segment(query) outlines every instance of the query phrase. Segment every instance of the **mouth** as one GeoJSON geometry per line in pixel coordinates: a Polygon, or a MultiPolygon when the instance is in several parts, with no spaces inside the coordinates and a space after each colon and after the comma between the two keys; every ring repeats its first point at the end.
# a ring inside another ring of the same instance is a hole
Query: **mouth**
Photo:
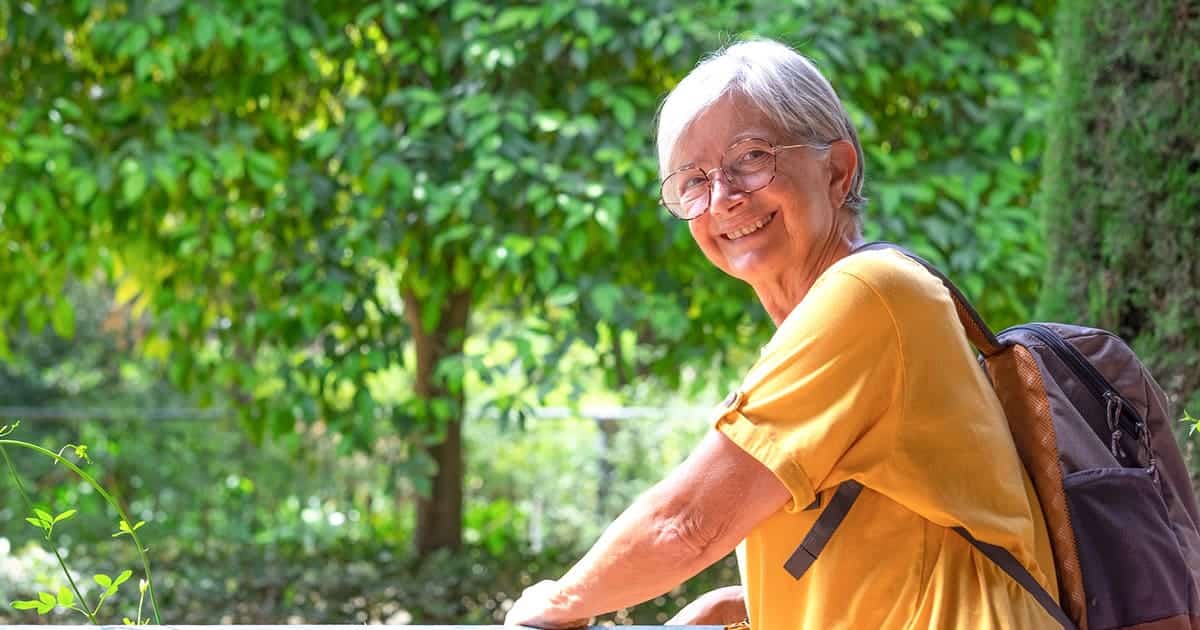
{"type": "Polygon", "coordinates": [[[721,234],[721,237],[726,240],[733,241],[744,238],[761,230],[771,223],[777,214],[777,210],[749,225],[727,233],[721,234]]]}

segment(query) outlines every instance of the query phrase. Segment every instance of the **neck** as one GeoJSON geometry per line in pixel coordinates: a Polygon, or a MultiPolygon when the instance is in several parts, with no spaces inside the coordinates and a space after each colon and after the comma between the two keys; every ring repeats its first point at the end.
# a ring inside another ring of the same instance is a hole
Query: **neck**
{"type": "Polygon", "coordinates": [[[758,298],[777,327],[798,306],[821,275],[836,262],[846,256],[864,241],[852,222],[849,226],[838,226],[846,229],[831,229],[829,237],[810,250],[799,264],[790,271],[752,284],[758,298]]]}

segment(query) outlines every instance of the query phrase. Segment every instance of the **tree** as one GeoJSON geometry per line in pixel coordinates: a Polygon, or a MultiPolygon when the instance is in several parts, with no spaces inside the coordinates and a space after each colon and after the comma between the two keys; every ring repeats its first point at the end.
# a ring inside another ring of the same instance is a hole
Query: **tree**
{"type": "Polygon", "coordinates": [[[1035,286],[1039,252],[1024,207],[1036,183],[1037,111],[1029,102],[1042,92],[1044,2],[992,3],[931,0],[908,12],[890,2],[817,3],[782,12],[772,3],[590,1],[498,6],[470,0],[413,2],[161,1],[120,4],[75,0],[0,7],[0,116],[8,122],[0,131],[0,268],[10,280],[0,294],[0,336],[21,326],[70,334],[74,311],[61,289],[70,278],[111,282],[130,316],[147,327],[139,349],[164,364],[174,384],[235,406],[257,433],[291,431],[297,422],[325,422],[349,444],[369,450],[383,424],[410,437],[412,455],[398,472],[423,487],[416,546],[421,552],[460,541],[463,382],[469,371],[486,380],[493,367],[462,352],[479,312],[518,314],[481,334],[512,340],[529,382],[542,387],[571,379],[555,369],[572,344],[588,344],[615,386],[653,378],[668,388],[682,383],[682,365],[729,375],[747,367],[771,327],[746,288],[720,275],[703,260],[683,227],[658,208],[652,137],[656,102],[695,60],[738,31],[784,38],[818,60],[847,100],[869,153],[870,233],[906,241],[957,271],[973,295],[984,294],[983,308],[1005,321],[1020,317],[1035,286]],[[408,386],[397,391],[382,384],[399,368],[408,386]]]}
{"type": "Polygon", "coordinates": [[[676,336],[686,318],[675,300],[620,303],[646,269],[628,250],[651,255],[679,245],[653,202],[653,159],[645,149],[655,100],[672,74],[667,58],[693,59],[706,21],[654,14],[629,2],[497,8],[481,3],[290,3],[266,0],[256,3],[49,3],[37,12],[6,8],[4,93],[23,96],[3,104],[11,123],[0,140],[8,244],[0,267],[22,273],[8,288],[2,318],[70,334],[74,310],[58,289],[71,277],[107,279],[135,317],[153,315],[142,351],[167,363],[173,380],[242,408],[256,430],[289,431],[296,421],[322,420],[363,448],[371,445],[375,422],[386,421],[426,448],[401,475],[432,480],[419,507],[417,545],[420,552],[460,543],[462,346],[473,305],[494,302],[512,310],[540,307],[554,323],[571,322],[584,338],[596,339],[596,322],[621,314],[666,342],[676,336]],[[415,350],[411,395],[372,391],[371,377],[403,363],[409,342],[415,350]],[[643,317],[649,308],[667,317],[643,317]]]}
{"type": "Polygon", "coordinates": [[[1200,3],[1166,1],[1095,3],[1073,0],[1063,3],[1058,20],[1058,47],[1061,67],[1047,159],[1043,205],[1050,257],[1041,305],[1046,317],[1081,322],[1111,330],[1130,341],[1175,401],[1200,403],[1200,263],[1195,247],[1200,240],[1200,58],[1200,3]]]}

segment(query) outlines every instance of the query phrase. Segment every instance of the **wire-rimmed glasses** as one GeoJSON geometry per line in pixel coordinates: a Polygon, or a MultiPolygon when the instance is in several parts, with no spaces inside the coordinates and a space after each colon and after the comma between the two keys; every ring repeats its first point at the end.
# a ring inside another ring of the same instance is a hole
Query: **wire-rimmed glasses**
{"type": "Polygon", "coordinates": [[[722,172],[727,183],[737,192],[751,193],[766,187],[774,180],[776,173],[776,155],[780,150],[804,147],[823,149],[829,145],[799,144],[776,146],[761,138],[747,138],[734,143],[723,153],[719,168],[706,171],[695,165],[686,166],[667,175],[661,184],[660,195],[661,203],[677,218],[688,221],[699,218],[711,205],[711,179],[717,171],[722,172]]]}

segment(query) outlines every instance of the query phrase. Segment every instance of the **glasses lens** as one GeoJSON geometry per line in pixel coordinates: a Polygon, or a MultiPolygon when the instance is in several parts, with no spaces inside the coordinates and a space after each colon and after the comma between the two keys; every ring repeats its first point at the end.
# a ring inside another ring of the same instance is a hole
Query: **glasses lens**
{"type": "Polygon", "coordinates": [[[735,144],[724,155],[723,168],[737,188],[744,192],[753,192],[767,185],[774,176],[775,164],[775,156],[771,145],[763,140],[752,139],[735,144]]]}
{"type": "Polygon", "coordinates": [[[706,210],[709,202],[709,192],[708,179],[700,169],[691,169],[671,174],[662,184],[662,199],[668,209],[681,218],[690,219],[697,217],[706,210]]]}

